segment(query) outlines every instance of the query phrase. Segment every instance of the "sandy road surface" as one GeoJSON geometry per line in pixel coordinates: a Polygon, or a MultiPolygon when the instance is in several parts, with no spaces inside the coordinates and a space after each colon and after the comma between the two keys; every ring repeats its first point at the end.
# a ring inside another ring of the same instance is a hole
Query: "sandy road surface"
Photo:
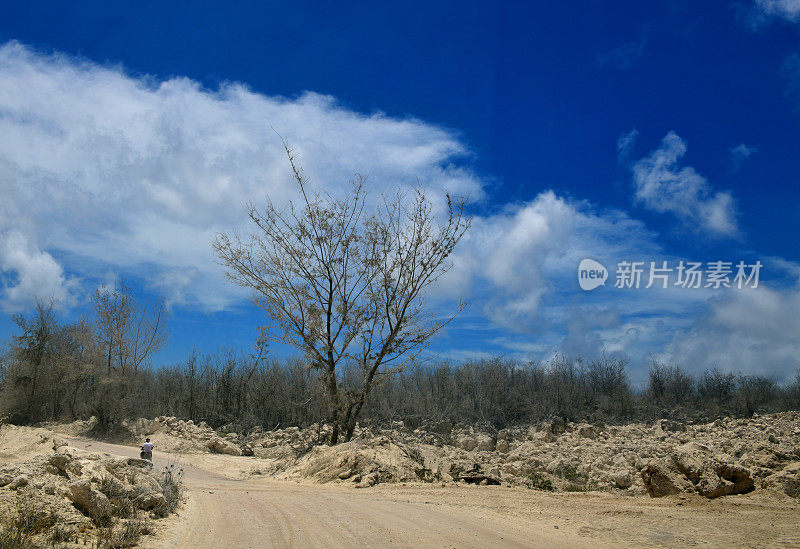
{"type": "MultiPolygon", "coordinates": [[[[758,493],[710,501],[694,496],[677,496],[655,500],[598,493],[551,494],[517,488],[422,485],[380,485],[363,491],[340,485],[320,485],[260,479],[235,480],[200,468],[207,456],[199,455],[160,456],[156,451],[155,463],[157,467],[172,463],[182,467],[190,499],[179,517],[170,518],[155,538],[144,544],[152,547],[207,548],[316,547],[616,547],[625,546],[800,547],[800,505],[790,498],[758,493]]],[[[73,445],[126,456],[139,455],[136,448],[73,439],[73,445]]],[[[244,458],[214,456],[229,464],[230,476],[235,476],[244,458]]]]}

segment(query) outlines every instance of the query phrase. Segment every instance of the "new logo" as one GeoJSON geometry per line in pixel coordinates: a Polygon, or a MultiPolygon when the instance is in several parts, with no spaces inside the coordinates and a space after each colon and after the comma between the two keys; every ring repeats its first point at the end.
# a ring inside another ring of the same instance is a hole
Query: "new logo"
{"type": "Polygon", "coordinates": [[[587,291],[592,290],[600,286],[604,286],[608,276],[608,271],[602,264],[592,259],[586,258],[581,261],[578,268],[578,281],[581,289],[587,291]]]}

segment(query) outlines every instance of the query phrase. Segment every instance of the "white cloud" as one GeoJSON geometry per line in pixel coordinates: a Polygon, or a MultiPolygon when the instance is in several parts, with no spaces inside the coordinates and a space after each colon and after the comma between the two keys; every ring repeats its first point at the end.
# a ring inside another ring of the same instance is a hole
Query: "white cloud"
{"type": "Polygon", "coordinates": [[[617,141],[618,161],[621,162],[625,162],[628,158],[635,143],[638,136],[638,130],[634,128],[629,132],[619,137],[617,141]]]}
{"type": "MultiPolygon", "coordinates": [[[[121,70],[61,56],[40,55],[14,42],[0,47],[0,197],[0,297],[5,310],[24,309],[35,298],[55,297],[68,307],[77,291],[75,277],[80,277],[85,291],[121,277],[141,277],[175,303],[217,311],[242,302],[246,294],[226,281],[211,252],[210,241],[216,231],[248,230],[243,207],[247,199],[285,201],[295,194],[274,127],[295,146],[312,183],[337,194],[355,169],[367,174],[373,194],[407,184],[416,176],[436,195],[445,189],[467,192],[475,199],[484,196],[480,179],[458,162],[469,151],[454,133],[418,120],[354,113],[329,97],[308,93],[292,99],[265,96],[233,83],[212,92],[183,77],[164,81],[130,77],[121,70]]],[[[436,295],[463,295],[472,301],[470,313],[483,334],[476,347],[502,333],[491,346],[498,352],[510,349],[550,351],[559,347],[578,354],[606,351],[639,356],[662,349],[676,328],[691,334],[692,341],[713,340],[720,332],[691,327],[698,310],[703,308],[710,293],[678,290],[580,293],[575,273],[580,260],[589,256],[611,267],[621,260],[657,260],[665,258],[654,233],[621,211],[598,211],[589,204],[543,192],[534,199],[476,219],[456,252],[454,269],[442,280],[436,295]]],[[[672,214],[714,234],[733,234],[736,230],[730,193],[714,193],[705,179],[691,169],[676,166],[686,147],[677,135],[669,133],[661,148],[633,165],[638,198],[650,208],[672,214]]],[[[779,370],[794,344],[782,330],[759,332],[779,370]]],[[[631,148],[634,132],[620,140],[620,153],[631,148]]],[[[778,318],[785,311],[777,302],[778,318]]]]}
{"type": "MultiPolygon", "coordinates": [[[[394,119],[379,113],[366,115],[346,109],[329,96],[307,93],[293,99],[261,95],[238,84],[225,84],[217,90],[207,90],[185,77],[165,81],[131,77],[119,69],[60,55],[43,55],[14,42],[0,46],[0,196],[0,234],[20,233],[32,247],[44,250],[63,261],[67,271],[88,280],[99,270],[148,279],[150,285],[169,291],[172,299],[214,310],[238,301],[244,295],[225,281],[208,244],[216,232],[246,227],[244,205],[251,198],[258,204],[268,196],[279,203],[292,197],[295,192],[275,128],[297,151],[311,183],[336,193],[356,171],[366,174],[373,194],[412,183],[415,176],[438,196],[446,189],[480,198],[483,192],[478,178],[457,163],[468,151],[453,133],[415,119],[394,119]]],[[[20,276],[11,263],[6,263],[7,276],[20,276]]],[[[8,300],[13,288],[5,287],[3,296],[8,300]]]]}
{"type": "Polygon", "coordinates": [[[642,57],[647,41],[647,36],[643,33],[639,41],[627,43],[613,49],[598,57],[597,61],[599,66],[611,66],[620,70],[626,70],[630,68],[642,57]]]}
{"type": "Polygon", "coordinates": [[[755,11],[763,17],[773,17],[782,18],[792,22],[800,21],[800,0],[755,0],[755,11]]]}
{"type": "Polygon", "coordinates": [[[738,171],[742,166],[745,161],[758,150],[754,147],[750,147],[742,143],[731,149],[731,159],[734,171],[738,171]]]}
{"type": "MultiPolygon", "coordinates": [[[[670,287],[645,289],[646,276],[640,288],[627,290],[614,288],[616,266],[620,260],[654,262],[668,261],[673,269],[681,259],[661,249],[656,235],[639,222],[618,211],[596,211],[588,203],[571,201],[546,190],[530,202],[510,206],[496,214],[476,219],[456,255],[456,278],[445,278],[443,283],[472,297],[472,307],[463,329],[476,333],[484,318],[494,330],[482,335],[483,351],[470,347],[472,354],[500,353],[522,359],[548,359],[556,350],[573,357],[594,358],[604,352],[609,356],[631,357],[631,378],[638,383],[646,380],[648,362],[652,356],[679,363],[696,373],[716,365],[749,373],[760,372],[783,378],[797,368],[798,344],[795,339],[800,326],[794,317],[800,302],[800,290],[780,289],[762,284],[758,289],[689,289],[676,286],[673,272],[670,287]],[[606,287],[585,293],[578,288],[575,270],[585,256],[599,261],[611,271],[606,287]]],[[[776,282],[800,275],[796,262],[763,256],[763,275],[776,282]]],[[[454,358],[463,354],[446,342],[451,347],[446,353],[454,358]]],[[[723,258],[732,261],[746,258],[723,258]]]]}
{"type": "Polygon", "coordinates": [[[70,291],[73,284],[66,279],[62,268],[51,255],[32,246],[22,234],[15,231],[0,234],[0,273],[13,273],[12,280],[3,280],[4,291],[0,306],[6,312],[19,312],[36,300],[45,301],[54,300],[57,308],[72,306],[73,298],[70,291]]]}
{"type": "Polygon", "coordinates": [[[686,228],[714,236],[735,236],[739,230],[737,225],[733,195],[725,191],[715,191],[704,177],[699,174],[691,167],[679,167],[678,163],[686,151],[686,143],[676,134],[670,131],[663,139],[660,147],[649,155],[633,164],[633,181],[636,201],[653,211],[674,215],[686,228]]]}
{"type": "Polygon", "coordinates": [[[486,316],[499,325],[520,332],[534,332],[542,321],[541,312],[543,298],[579,292],[576,275],[577,266],[583,258],[590,257],[610,265],[622,257],[654,255],[659,249],[653,234],[641,223],[618,211],[596,213],[588,203],[569,201],[548,190],[527,203],[510,206],[497,214],[476,218],[456,253],[454,274],[444,279],[442,284],[463,289],[470,280],[474,287],[466,291],[476,296],[486,316]]]}
{"type": "Polygon", "coordinates": [[[689,369],[696,372],[716,366],[725,371],[736,371],[776,376],[779,380],[790,376],[800,368],[800,340],[797,336],[800,331],[800,286],[783,291],[760,286],[757,290],[725,292],[709,300],[707,313],[696,320],[690,329],[678,333],[667,347],[665,356],[668,360],[685,365],[689,369]]]}

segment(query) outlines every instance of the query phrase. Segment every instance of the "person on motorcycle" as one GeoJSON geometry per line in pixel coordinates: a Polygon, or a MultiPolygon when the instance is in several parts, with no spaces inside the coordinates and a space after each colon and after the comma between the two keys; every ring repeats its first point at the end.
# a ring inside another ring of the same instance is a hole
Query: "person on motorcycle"
{"type": "Polygon", "coordinates": [[[154,445],[150,442],[150,438],[146,438],[145,443],[141,447],[141,458],[146,459],[152,460],[152,452],[154,445]]]}

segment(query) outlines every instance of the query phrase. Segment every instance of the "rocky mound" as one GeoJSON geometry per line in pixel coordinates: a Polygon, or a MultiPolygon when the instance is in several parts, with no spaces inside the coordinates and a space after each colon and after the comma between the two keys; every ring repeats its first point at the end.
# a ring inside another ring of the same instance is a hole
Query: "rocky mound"
{"type": "Polygon", "coordinates": [[[706,424],[692,425],[662,419],[654,423],[611,426],[600,424],[572,424],[559,419],[534,426],[495,431],[470,427],[443,428],[439,425],[410,430],[400,423],[381,431],[359,430],[354,441],[331,448],[315,444],[325,439],[325,430],[317,425],[305,430],[291,429],[255,434],[248,438],[257,455],[277,463],[270,474],[311,478],[324,482],[348,481],[374,473],[375,482],[393,482],[411,480],[501,483],[548,490],[580,491],[595,490],[624,491],[632,495],[647,494],[656,497],[679,492],[693,492],[711,498],[769,487],[798,498],[800,491],[800,413],[790,412],[747,419],[725,419],[706,424]]]}
{"type": "Polygon", "coordinates": [[[684,492],[695,492],[709,498],[748,492],[754,490],[754,481],[750,471],[736,462],[731,456],[724,454],[714,454],[707,446],[696,443],[689,443],[670,450],[668,458],[651,462],[640,471],[646,491],[653,497],[657,497],[684,492]]]}
{"type": "Polygon", "coordinates": [[[8,464],[0,468],[0,522],[4,536],[16,536],[16,542],[34,544],[37,540],[44,543],[103,541],[113,546],[122,546],[149,531],[149,519],[164,517],[175,509],[181,499],[180,472],[169,470],[157,474],[149,461],[119,458],[108,454],[91,453],[70,446],[56,437],[53,441],[54,453],[41,455],[20,463],[8,464]]]}
{"type": "Polygon", "coordinates": [[[288,461],[285,469],[275,475],[284,478],[303,478],[326,482],[340,480],[354,482],[361,487],[371,486],[379,482],[424,481],[434,480],[431,471],[425,468],[423,461],[413,447],[390,439],[384,436],[368,439],[363,438],[334,446],[316,445],[308,452],[294,460],[288,461]]]}
{"type": "Polygon", "coordinates": [[[207,452],[239,456],[253,456],[252,448],[237,432],[216,431],[202,421],[196,424],[191,420],[182,420],[175,417],[165,416],[160,416],[152,420],[139,419],[135,422],[126,424],[127,428],[139,438],[149,437],[159,451],[190,453],[197,452],[207,452]]]}
{"type": "Polygon", "coordinates": [[[0,429],[0,463],[11,463],[24,461],[44,452],[52,451],[52,432],[41,428],[23,427],[5,423],[0,429]]]}

